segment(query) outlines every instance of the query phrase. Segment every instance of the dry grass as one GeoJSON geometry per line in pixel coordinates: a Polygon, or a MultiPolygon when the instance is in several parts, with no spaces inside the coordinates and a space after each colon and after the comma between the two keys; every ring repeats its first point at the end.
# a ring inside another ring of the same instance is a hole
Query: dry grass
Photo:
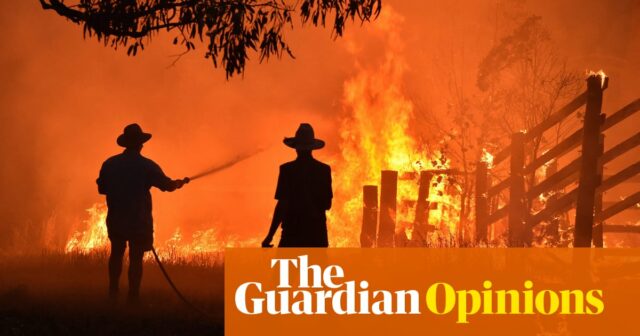
{"type": "MultiPolygon", "coordinates": [[[[123,298],[114,303],[107,300],[107,251],[93,253],[89,255],[67,254],[49,251],[36,255],[0,256],[0,334],[5,335],[214,335],[223,333],[223,267],[219,257],[215,263],[204,257],[188,260],[169,260],[166,267],[178,287],[194,304],[211,315],[202,317],[188,309],[177,299],[153,261],[147,260],[145,264],[140,305],[133,307],[126,304],[123,298]]],[[[126,296],[126,267],[121,280],[122,296],[126,296]]]]}

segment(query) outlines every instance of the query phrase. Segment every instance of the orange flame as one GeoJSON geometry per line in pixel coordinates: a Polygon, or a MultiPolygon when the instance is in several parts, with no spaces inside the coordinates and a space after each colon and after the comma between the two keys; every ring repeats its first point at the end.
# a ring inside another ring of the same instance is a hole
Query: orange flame
{"type": "MultiPolygon", "coordinates": [[[[179,226],[172,236],[157,248],[159,254],[163,257],[174,261],[181,259],[205,256],[209,256],[216,257],[222,253],[226,247],[246,247],[250,246],[254,247],[259,246],[260,242],[256,239],[242,240],[234,236],[227,236],[222,234],[215,228],[197,231],[192,234],[190,241],[184,241],[182,231],[179,226]]],[[[108,248],[109,242],[106,224],[107,210],[107,206],[102,203],[97,203],[87,210],[89,218],[83,221],[85,229],[73,232],[69,238],[65,247],[65,253],[76,253],[87,254],[108,248]]]]}
{"type": "Polygon", "coordinates": [[[590,70],[586,71],[587,75],[587,77],[590,77],[595,76],[600,77],[601,83],[601,87],[605,88],[604,87],[606,82],[607,76],[605,72],[602,69],[596,72],[592,70],[590,70]]]}
{"type": "Polygon", "coordinates": [[[487,148],[483,148],[482,151],[482,155],[480,161],[486,163],[488,168],[490,169],[493,168],[494,156],[490,152],[485,149],[487,148]]]}
{"type": "MultiPolygon", "coordinates": [[[[362,209],[362,186],[368,184],[379,184],[381,170],[396,170],[404,177],[398,184],[398,206],[396,216],[398,232],[404,230],[410,239],[415,218],[415,203],[418,193],[419,172],[425,170],[439,170],[449,168],[449,161],[439,153],[428,153],[416,138],[411,135],[411,127],[414,117],[414,103],[403,94],[403,78],[408,65],[402,56],[403,46],[397,29],[403,19],[388,7],[375,25],[386,38],[387,47],[383,63],[371,69],[363,69],[345,83],[343,96],[344,106],[348,114],[341,122],[340,132],[341,140],[341,153],[334,178],[336,193],[333,209],[330,213],[330,240],[337,246],[358,246],[362,209]]],[[[436,176],[431,186],[428,201],[439,206],[429,213],[429,223],[440,229],[440,233],[453,234],[457,231],[456,215],[459,211],[459,200],[452,196],[445,180],[436,176]]]]}
{"type": "MultiPolygon", "coordinates": [[[[403,92],[403,78],[408,66],[403,56],[403,43],[397,30],[403,19],[388,7],[375,24],[388,45],[382,63],[374,68],[361,68],[359,72],[345,82],[343,93],[343,106],[348,115],[340,121],[340,155],[334,159],[334,206],[328,214],[329,239],[333,247],[359,246],[362,209],[362,186],[368,184],[379,184],[381,170],[394,170],[399,172],[398,191],[398,204],[396,217],[398,233],[404,233],[408,239],[412,238],[415,211],[421,170],[449,170],[450,161],[441,152],[428,152],[424,143],[411,133],[414,119],[414,104],[403,92]]],[[[428,223],[435,229],[428,239],[440,241],[455,238],[461,228],[459,224],[460,199],[458,187],[449,183],[444,173],[435,173],[429,187],[429,196],[427,200],[430,204],[428,223]]],[[[215,228],[194,232],[190,241],[186,241],[180,228],[158,250],[172,259],[204,254],[219,253],[229,246],[259,246],[259,239],[243,240],[222,235],[215,228]]],[[[90,218],[85,222],[87,230],[74,233],[67,244],[67,251],[88,252],[107,245],[105,218],[107,208],[103,205],[96,205],[89,210],[90,218]]],[[[355,54],[358,48],[351,48],[355,54]]]]}
{"type": "Polygon", "coordinates": [[[83,221],[86,227],[86,231],[78,231],[74,232],[67,242],[65,249],[67,253],[71,252],[88,253],[95,250],[106,248],[108,243],[108,237],[106,224],[107,210],[106,204],[97,203],[87,210],[89,217],[87,220],[83,221]]]}

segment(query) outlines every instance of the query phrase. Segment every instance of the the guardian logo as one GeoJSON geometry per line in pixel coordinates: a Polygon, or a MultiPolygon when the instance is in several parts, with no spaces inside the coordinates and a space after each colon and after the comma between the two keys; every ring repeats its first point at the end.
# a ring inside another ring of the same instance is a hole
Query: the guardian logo
{"type": "Polygon", "coordinates": [[[234,298],[236,309],[243,314],[250,315],[268,314],[273,315],[322,315],[326,314],[345,315],[382,315],[421,314],[423,309],[435,315],[457,314],[457,323],[469,323],[469,317],[476,314],[503,315],[535,314],[548,315],[554,314],[597,315],[604,311],[603,291],[597,289],[585,290],[535,290],[533,282],[529,280],[523,281],[523,288],[502,290],[494,289],[491,281],[485,279],[480,290],[473,289],[457,290],[451,285],[445,282],[437,282],[427,286],[423,293],[416,289],[396,290],[373,289],[367,280],[346,280],[343,268],[337,265],[330,265],[324,268],[319,265],[309,264],[308,256],[304,255],[294,259],[271,259],[271,268],[277,270],[278,284],[275,288],[265,288],[261,282],[246,282],[237,287],[234,298]],[[293,285],[292,274],[297,275],[297,282],[293,285]]]}

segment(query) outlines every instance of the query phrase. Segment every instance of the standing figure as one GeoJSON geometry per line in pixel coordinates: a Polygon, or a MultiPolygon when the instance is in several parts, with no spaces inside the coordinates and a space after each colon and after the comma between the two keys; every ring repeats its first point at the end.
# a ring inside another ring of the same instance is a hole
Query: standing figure
{"type": "Polygon", "coordinates": [[[103,163],[97,183],[99,193],[106,195],[108,210],[106,222],[109,237],[111,244],[111,251],[109,261],[109,294],[110,298],[116,298],[119,290],[119,280],[122,268],[122,262],[127,243],[129,247],[129,270],[128,274],[129,286],[128,300],[134,302],[138,300],[142,273],[142,265],[144,252],[151,250],[153,245],[153,231],[152,202],[150,188],[155,187],[163,191],[173,191],[182,187],[190,179],[173,180],[165,175],[160,167],[154,162],[141,155],[143,144],[151,138],[151,134],[143,132],[139,124],[131,124],[126,126],[123,133],[117,139],[117,144],[125,149],[122,153],[109,158],[103,163]]]}
{"type": "Polygon", "coordinates": [[[328,239],[325,212],[331,208],[332,199],[331,170],[330,166],[313,158],[311,151],[325,147],[324,141],[315,138],[314,131],[310,124],[302,123],[299,127],[294,137],[284,139],[284,144],[296,150],[297,158],[293,161],[281,165],[278,180],[275,197],[277,201],[271,225],[268,234],[262,243],[262,247],[272,247],[271,241],[281,223],[282,229],[279,247],[328,247],[328,239]]]}

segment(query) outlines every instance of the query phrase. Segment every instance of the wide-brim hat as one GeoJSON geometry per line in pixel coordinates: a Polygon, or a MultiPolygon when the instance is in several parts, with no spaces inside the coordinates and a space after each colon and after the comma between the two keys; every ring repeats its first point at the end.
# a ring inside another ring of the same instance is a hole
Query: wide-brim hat
{"type": "Polygon", "coordinates": [[[311,125],[307,123],[301,123],[294,137],[284,137],[283,143],[287,146],[299,150],[314,150],[323,148],[325,145],[325,141],[315,138],[314,131],[311,125]]]}
{"type": "Polygon", "coordinates": [[[138,124],[134,123],[126,126],[123,132],[117,139],[117,144],[122,147],[128,148],[140,145],[148,141],[152,136],[150,133],[143,132],[141,128],[138,124]]]}

